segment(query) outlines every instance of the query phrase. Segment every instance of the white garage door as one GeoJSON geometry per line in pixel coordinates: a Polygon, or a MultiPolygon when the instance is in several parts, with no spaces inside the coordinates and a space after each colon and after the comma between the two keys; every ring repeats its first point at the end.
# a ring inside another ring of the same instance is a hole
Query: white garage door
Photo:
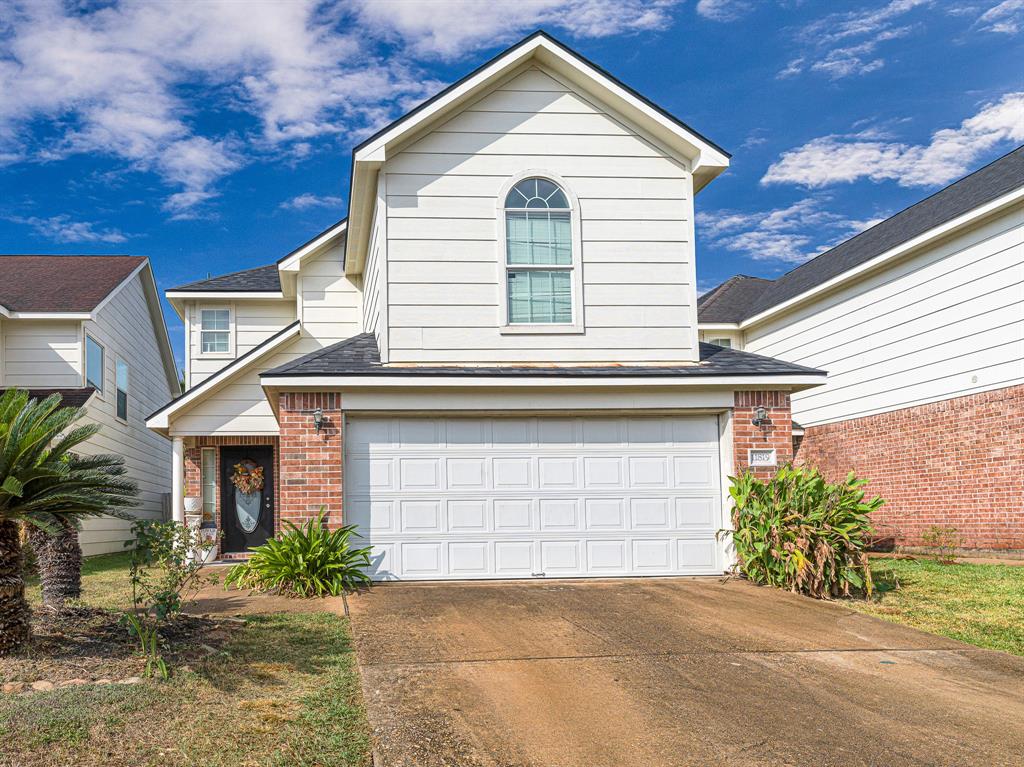
{"type": "Polygon", "coordinates": [[[345,435],[346,463],[344,479],[347,522],[356,524],[373,549],[375,579],[445,579],[690,574],[720,573],[723,568],[716,533],[723,523],[717,419],[713,416],[661,416],[657,417],[515,418],[348,418],[345,435]]]}

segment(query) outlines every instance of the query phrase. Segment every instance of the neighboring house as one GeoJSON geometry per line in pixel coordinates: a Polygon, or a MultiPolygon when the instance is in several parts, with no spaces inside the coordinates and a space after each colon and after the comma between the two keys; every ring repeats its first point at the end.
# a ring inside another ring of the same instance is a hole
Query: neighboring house
{"type": "Polygon", "coordinates": [[[789,394],[823,382],[821,371],[698,343],[693,228],[694,195],[728,166],[727,153],[547,35],[529,37],[354,148],[349,216],[272,265],[184,285],[166,294],[185,324],[187,393],[149,417],[149,427],[172,438],[188,496],[202,499],[207,520],[223,529],[222,553],[236,554],[274,534],[283,520],[301,521],[325,508],[332,523],[355,524],[374,549],[374,577],[413,579],[721,573],[731,555],[716,533],[730,522],[725,478],[754,460],[769,464],[791,458],[789,394]],[[236,493],[236,469],[265,472],[262,495],[236,493]]]}
{"type": "Polygon", "coordinates": [[[921,534],[933,525],[957,527],[965,548],[1024,551],[1024,146],[773,281],[741,276],[730,279],[699,300],[701,339],[828,370],[828,385],[792,396],[793,418],[804,428],[797,457],[837,478],[852,470],[872,480],[870,488],[888,502],[874,517],[882,532],[909,546],[921,544],[921,534]]]}
{"type": "MultiPolygon", "coordinates": [[[[133,512],[144,517],[159,518],[167,505],[170,486],[170,441],[144,427],[145,415],[180,391],[173,357],[150,264],[146,258],[127,256],[0,255],[0,389],[26,389],[39,398],[58,391],[67,405],[86,405],[86,422],[100,423],[102,430],[82,447],[85,454],[110,453],[124,456],[128,477],[140,485],[139,505],[133,512]]],[[[80,536],[83,552],[88,555],[122,550],[130,535],[130,521],[106,517],[86,520],[80,536]]]]}

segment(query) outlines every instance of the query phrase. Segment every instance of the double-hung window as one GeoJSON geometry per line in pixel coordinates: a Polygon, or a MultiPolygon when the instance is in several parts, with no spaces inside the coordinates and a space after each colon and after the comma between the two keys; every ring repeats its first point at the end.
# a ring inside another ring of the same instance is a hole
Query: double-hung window
{"type": "Polygon", "coordinates": [[[99,392],[103,392],[104,366],[104,347],[101,345],[90,336],[86,335],[85,339],[86,385],[94,388],[99,392]]]}
{"type": "Polygon", "coordinates": [[[115,371],[116,405],[116,417],[127,422],[128,416],[128,401],[129,369],[128,365],[123,359],[117,359],[115,371]]]}
{"type": "Polygon", "coordinates": [[[527,325],[570,326],[579,320],[574,314],[575,261],[573,243],[573,212],[566,194],[557,184],[545,178],[531,177],[517,182],[508,193],[504,202],[505,246],[505,295],[507,316],[503,319],[508,326],[527,325]]]}
{"type": "Polygon", "coordinates": [[[230,311],[226,309],[203,309],[200,313],[200,341],[202,354],[230,354],[230,311]]]}

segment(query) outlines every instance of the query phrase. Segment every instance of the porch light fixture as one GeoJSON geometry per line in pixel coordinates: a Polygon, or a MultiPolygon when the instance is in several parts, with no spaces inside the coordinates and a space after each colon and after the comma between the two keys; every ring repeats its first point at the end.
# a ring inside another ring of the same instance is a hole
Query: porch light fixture
{"type": "Polygon", "coordinates": [[[773,422],[767,417],[767,412],[766,408],[762,406],[757,406],[754,411],[754,417],[752,420],[752,424],[759,427],[769,425],[773,422]]]}
{"type": "Polygon", "coordinates": [[[319,434],[323,426],[324,421],[324,417],[322,408],[317,408],[312,412],[313,423],[315,427],[316,433],[319,434]]]}

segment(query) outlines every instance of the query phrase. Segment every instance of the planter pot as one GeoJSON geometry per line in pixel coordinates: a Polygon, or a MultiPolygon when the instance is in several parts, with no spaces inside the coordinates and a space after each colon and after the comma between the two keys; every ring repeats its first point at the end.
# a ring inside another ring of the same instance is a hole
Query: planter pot
{"type": "Polygon", "coordinates": [[[204,545],[199,550],[195,552],[196,559],[208,564],[216,560],[217,554],[217,528],[204,528],[200,530],[200,539],[204,545]]]}
{"type": "Polygon", "coordinates": [[[187,515],[201,514],[203,502],[201,497],[191,496],[186,496],[184,499],[184,510],[187,515]]]}

